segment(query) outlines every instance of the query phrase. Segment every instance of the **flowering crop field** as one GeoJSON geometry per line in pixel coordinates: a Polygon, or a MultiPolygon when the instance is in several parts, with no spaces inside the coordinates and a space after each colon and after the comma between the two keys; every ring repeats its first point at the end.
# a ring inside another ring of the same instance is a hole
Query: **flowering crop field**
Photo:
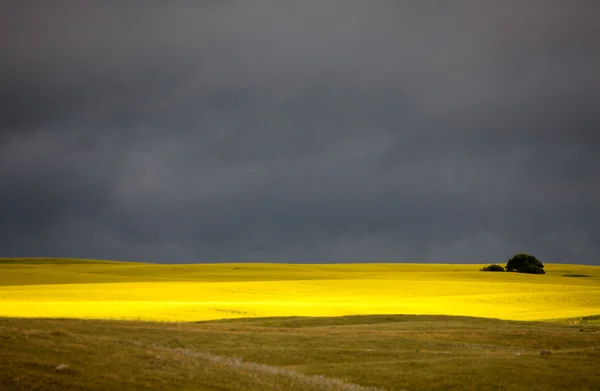
{"type": "Polygon", "coordinates": [[[514,320],[553,320],[600,315],[600,266],[546,264],[546,275],[531,275],[514,273],[480,272],[482,265],[464,264],[190,264],[167,265],[115,262],[93,262],[73,260],[0,260],[0,317],[32,317],[118,319],[162,321],[196,321],[229,318],[283,316],[327,316],[385,314],[461,315],[514,320]]]}

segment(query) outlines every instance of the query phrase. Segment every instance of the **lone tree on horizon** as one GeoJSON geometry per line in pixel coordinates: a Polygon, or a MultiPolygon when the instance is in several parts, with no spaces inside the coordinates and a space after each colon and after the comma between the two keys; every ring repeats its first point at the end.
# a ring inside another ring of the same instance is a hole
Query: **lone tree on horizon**
{"type": "Polygon", "coordinates": [[[508,260],[506,267],[505,266],[506,271],[510,272],[515,271],[520,273],[539,274],[545,274],[544,266],[543,263],[533,256],[525,253],[519,253],[508,260]]]}

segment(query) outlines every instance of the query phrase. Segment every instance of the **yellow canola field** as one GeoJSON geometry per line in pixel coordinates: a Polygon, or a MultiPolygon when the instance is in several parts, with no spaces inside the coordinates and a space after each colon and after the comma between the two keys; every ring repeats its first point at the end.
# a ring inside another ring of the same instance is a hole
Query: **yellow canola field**
{"type": "Polygon", "coordinates": [[[481,265],[408,265],[404,264],[320,265],[235,264],[221,265],[108,265],[79,265],[0,265],[0,316],[128,319],[166,321],[187,321],[245,317],[288,316],[335,316],[357,314],[438,314],[476,316],[518,320],[534,320],[579,317],[600,314],[600,266],[546,265],[547,275],[527,275],[512,273],[484,273],[477,271],[481,265]],[[584,274],[589,277],[569,277],[564,274],[584,274]]]}

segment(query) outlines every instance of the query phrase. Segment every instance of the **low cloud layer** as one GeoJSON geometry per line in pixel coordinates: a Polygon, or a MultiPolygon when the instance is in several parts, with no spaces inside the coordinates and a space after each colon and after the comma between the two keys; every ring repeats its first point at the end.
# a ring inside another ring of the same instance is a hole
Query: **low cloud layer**
{"type": "Polygon", "coordinates": [[[518,251],[530,252],[546,262],[600,264],[600,156],[600,88],[599,3],[595,1],[413,1],[306,0],[301,2],[234,1],[4,2],[0,6],[0,45],[4,57],[0,65],[0,256],[44,256],[97,258],[155,262],[265,261],[294,262],[502,262],[518,251]]]}

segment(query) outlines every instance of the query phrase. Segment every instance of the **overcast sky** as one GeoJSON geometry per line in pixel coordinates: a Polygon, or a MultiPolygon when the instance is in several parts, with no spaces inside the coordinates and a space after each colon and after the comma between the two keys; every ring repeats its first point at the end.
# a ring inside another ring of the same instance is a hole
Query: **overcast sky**
{"type": "Polygon", "coordinates": [[[34,256],[94,258],[166,263],[240,261],[328,262],[504,262],[516,252],[529,252],[545,262],[600,264],[600,2],[596,0],[465,0],[449,1],[335,0],[103,1],[15,1],[0,2],[0,257],[34,256]]]}

